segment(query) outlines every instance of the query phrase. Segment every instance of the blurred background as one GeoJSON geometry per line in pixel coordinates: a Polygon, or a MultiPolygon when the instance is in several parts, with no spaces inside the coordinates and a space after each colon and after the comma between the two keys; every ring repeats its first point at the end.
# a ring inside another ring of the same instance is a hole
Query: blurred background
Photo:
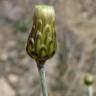
{"type": "Polygon", "coordinates": [[[95,81],[93,86],[94,92],[94,96],[96,95],[95,89],[96,87],[96,31],[96,0],[0,0],[0,96],[42,96],[41,89],[38,72],[37,67],[35,61],[28,56],[25,50],[26,41],[28,37],[32,24],[33,9],[35,4],[46,4],[54,6],[54,8],[56,12],[56,26],[57,38],[58,46],[57,51],[54,57],[46,62],[45,68],[46,70],[46,75],[48,87],[49,96],[88,96],[87,93],[87,89],[83,82],[84,77],[87,72],[90,72],[94,77],[95,81]]]}

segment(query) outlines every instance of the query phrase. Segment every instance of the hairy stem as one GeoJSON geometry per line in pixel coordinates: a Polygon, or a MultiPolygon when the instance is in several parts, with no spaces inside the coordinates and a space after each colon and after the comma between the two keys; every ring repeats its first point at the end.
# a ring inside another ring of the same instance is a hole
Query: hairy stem
{"type": "Polygon", "coordinates": [[[41,66],[41,64],[37,64],[40,77],[40,78],[42,89],[43,96],[48,96],[47,86],[46,82],[45,71],[43,63],[41,66]]]}
{"type": "Polygon", "coordinates": [[[88,86],[88,96],[93,96],[93,91],[92,86],[88,86]]]}

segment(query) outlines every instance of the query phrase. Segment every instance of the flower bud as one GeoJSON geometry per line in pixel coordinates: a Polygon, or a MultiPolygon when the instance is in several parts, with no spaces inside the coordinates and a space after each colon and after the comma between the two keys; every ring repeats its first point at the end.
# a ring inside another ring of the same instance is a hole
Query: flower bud
{"type": "Polygon", "coordinates": [[[84,81],[85,85],[90,86],[93,84],[93,78],[91,74],[86,74],[85,79],[84,77],[84,81]]]}
{"type": "Polygon", "coordinates": [[[27,43],[26,50],[30,57],[31,57],[37,61],[39,63],[43,63],[48,59],[52,57],[55,53],[56,49],[56,36],[55,21],[55,14],[54,10],[52,6],[44,5],[36,5],[34,9],[33,21],[33,25],[30,33],[28,39],[27,43]]]}

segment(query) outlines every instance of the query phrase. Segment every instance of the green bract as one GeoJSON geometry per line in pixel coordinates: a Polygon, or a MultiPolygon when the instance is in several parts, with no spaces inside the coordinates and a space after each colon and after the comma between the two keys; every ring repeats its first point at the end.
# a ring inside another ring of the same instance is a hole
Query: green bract
{"type": "Polygon", "coordinates": [[[36,5],[34,9],[33,24],[32,29],[29,35],[27,43],[26,50],[29,55],[30,56],[34,59],[39,63],[44,63],[45,61],[53,56],[56,50],[56,37],[55,22],[55,14],[54,10],[52,6],[44,5],[36,5]]]}

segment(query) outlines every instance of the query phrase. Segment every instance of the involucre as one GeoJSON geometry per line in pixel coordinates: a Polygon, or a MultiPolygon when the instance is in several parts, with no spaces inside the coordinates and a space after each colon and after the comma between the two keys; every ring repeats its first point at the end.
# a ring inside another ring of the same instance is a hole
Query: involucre
{"type": "Polygon", "coordinates": [[[45,61],[50,58],[55,54],[57,44],[56,46],[56,36],[55,21],[55,14],[54,10],[52,6],[42,5],[38,5],[36,6],[35,6],[34,10],[33,21],[33,25],[27,41],[27,43],[26,50],[30,57],[31,57],[36,60],[37,63],[42,64],[43,62],[43,65],[45,61]]]}

